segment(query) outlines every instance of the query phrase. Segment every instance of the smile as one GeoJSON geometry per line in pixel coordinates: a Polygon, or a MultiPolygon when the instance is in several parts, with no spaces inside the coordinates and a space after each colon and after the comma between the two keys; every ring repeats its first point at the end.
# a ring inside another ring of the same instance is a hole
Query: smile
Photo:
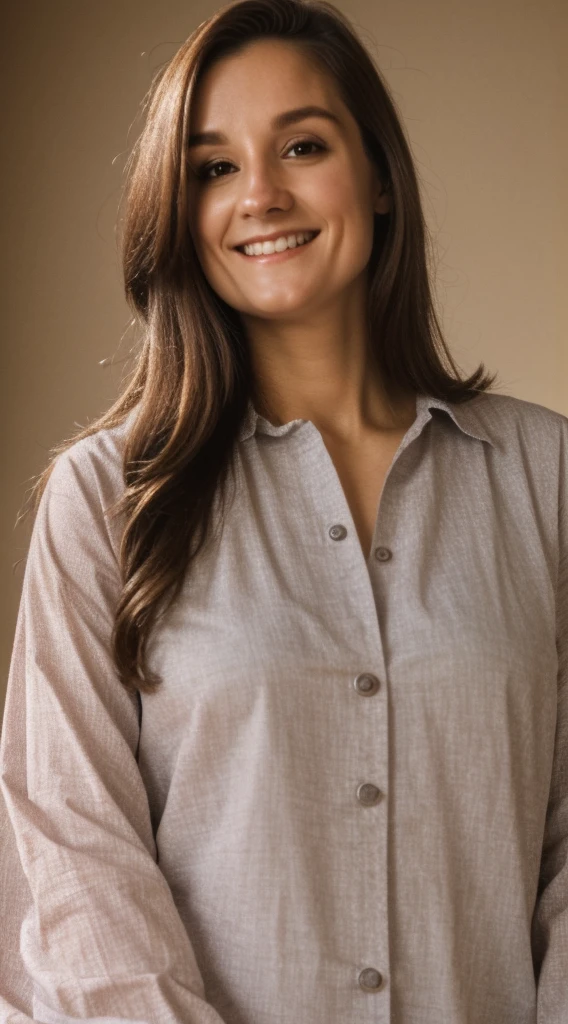
{"type": "Polygon", "coordinates": [[[319,232],[306,232],[295,235],[284,235],[279,238],[270,241],[253,243],[236,249],[245,259],[261,262],[278,262],[296,255],[310,244],[318,236],[319,232]]]}

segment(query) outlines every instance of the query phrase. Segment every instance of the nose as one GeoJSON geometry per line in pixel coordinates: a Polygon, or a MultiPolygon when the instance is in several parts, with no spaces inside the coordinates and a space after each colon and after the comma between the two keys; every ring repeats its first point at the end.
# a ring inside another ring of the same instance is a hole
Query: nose
{"type": "Polygon", "coordinates": [[[281,170],[266,160],[255,164],[242,172],[239,200],[240,212],[245,215],[260,217],[275,209],[288,210],[293,203],[293,199],[288,188],[283,183],[281,170]]]}

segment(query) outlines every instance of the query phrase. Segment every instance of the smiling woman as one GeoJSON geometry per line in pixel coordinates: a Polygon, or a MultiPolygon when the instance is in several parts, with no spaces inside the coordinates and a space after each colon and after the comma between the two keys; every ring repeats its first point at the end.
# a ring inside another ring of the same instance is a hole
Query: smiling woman
{"type": "MultiPolygon", "coordinates": [[[[175,600],[190,564],[214,528],[214,499],[224,497],[235,445],[250,404],[278,420],[312,415],[324,433],[327,425],[313,407],[314,379],[292,409],[276,400],[289,374],[289,350],[319,352],[319,338],[334,340],[338,386],[359,391],[361,380],[373,381],[374,395],[367,400],[369,426],[389,432],[389,447],[414,417],[416,393],[463,402],[492,385],[482,366],[464,381],[445,343],[433,305],[428,269],[428,241],[413,161],[402,124],[381,75],[343,14],[331,4],[314,0],[246,0],[223,7],[190,36],[154,83],[144,130],[132,154],[122,238],[126,295],[142,325],[144,341],[133,378],[112,409],[54,452],[60,454],[79,439],[123,423],[131,412],[124,453],[126,487],[116,513],[126,516],[121,561],[124,583],[115,618],[113,651],[124,686],[150,692],[159,683],[144,659],[149,633],[163,603],[175,600]],[[317,236],[299,256],[245,259],[237,247],[262,239],[309,230],[317,236]],[[298,155],[296,150],[309,141],[318,147],[298,155]],[[278,352],[278,373],[267,370],[278,352]]],[[[31,501],[38,503],[54,463],[42,475],[31,501]]],[[[338,395],[325,395],[320,403],[338,415],[338,395]]],[[[329,376],[326,355],[314,376],[329,376]]],[[[344,443],[355,416],[349,411],[342,439],[344,443]]]]}
{"type": "Polygon", "coordinates": [[[238,0],[199,26],[156,80],[127,186],[123,238],[125,287],[144,334],[135,373],[113,408],[58,450],[36,487],[37,508],[13,653],[1,746],[2,791],[8,818],[0,847],[0,879],[8,879],[11,896],[0,955],[0,1014],[5,1021],[180,1024],[556,1024],[568,1021],[568,420],[544,408],[492,393],[483,366],[463,380],[443,340],[431,299],[426,230],[409,146],[386,85],[344,15],[323,0],[238,0]]]}

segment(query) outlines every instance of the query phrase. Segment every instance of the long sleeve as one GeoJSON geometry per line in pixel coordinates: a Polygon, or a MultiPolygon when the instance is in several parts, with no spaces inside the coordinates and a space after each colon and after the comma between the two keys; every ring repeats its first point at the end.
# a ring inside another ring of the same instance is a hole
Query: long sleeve
{"type": "Polygon", "coordinates": [[[56,1024],[77,1020],[196,1024],[222,1024],[220,1016],[205,999],[204,985],[191,944],[168,885],[158,865],[147,795],[136,759],[139,726],[136,702],[119,683],[111,658],[110,637],[119,583],[116,537],[103,511],[116,496],[116,471],[85,440],[58,459],[38,511],[28,556],[11,666],[1,748],[2,790],[30,895],[30,910],[21,924],[20,951],[33,999],[33,1019],[56,1024]]]}
{"type": "Polygon", "coordinates": [[[568,429],[564,429],[565,444],[564,457],[561,468],[560,509],[559,516],[560,546],[557,599],[558,699],[556,732],[550,792],[543,845],[538,899],[533,922],[533,933],[536,950],[536,966],[539,971],[537,991],[537,1024],[565,1024],[568,1019],[568,429]]]}

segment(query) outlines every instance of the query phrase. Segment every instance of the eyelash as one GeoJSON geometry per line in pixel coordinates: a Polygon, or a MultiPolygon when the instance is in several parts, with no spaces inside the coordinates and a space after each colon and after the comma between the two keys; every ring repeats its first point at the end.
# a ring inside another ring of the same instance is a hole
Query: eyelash
{"type": "MultiPolygon", "coordinates": [[[[223,166],[231,163],[230,161],[220,160],[216,160],[208,163],[197,171],[197,175],[199,179],[211,181],[228,175],[218,175],[210,177],[208,172],[214,167],[223,166]]],[[[315,147],[317,151],[324,151],[326,147],[319,143],[307,139],[297,141],[290,146],[287,152],[300,146],[311,146],[315,147]]],[[[305,155],[308,156],[314,156],[313,152],[305,155]]]]}

